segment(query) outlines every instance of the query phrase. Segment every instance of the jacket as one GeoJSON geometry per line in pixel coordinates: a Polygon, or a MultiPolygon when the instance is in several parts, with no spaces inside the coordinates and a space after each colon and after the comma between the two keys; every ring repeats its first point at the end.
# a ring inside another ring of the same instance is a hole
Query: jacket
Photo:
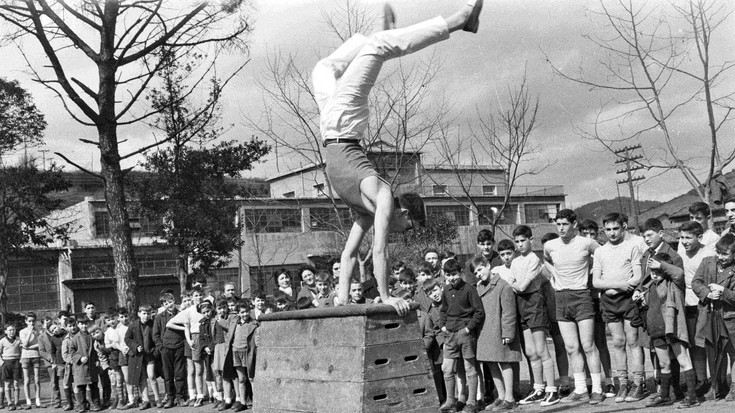
{"type": "Polygon", "coordinates": [[[486,284],[478,283],[477,289],[486,313],[483,324],[478,337],[477,346],[477,360],[491,362],[517,362],[521,361],[520,341],[518,335],[516,296],[511,286],[504,280],[498,276],[493,276],[486,284]],[[508,345],[503,345],[503,338],[508,338],[512,341],[508,345]]]}
{"type": "Polygon", "coordinates": [[[166,328],[168,321],[172,319],[179,311],[175,308],[171,314],[165,311],[159,313],[155,316],[153,326],[153,337],[156,349],[160,352],[162,348],[173,349],[183,348],[185,341],[185,336],[183,331],[174,330],[166,328]]]}
{"type": "MultiPolygon", "coordinates": [[[[252,319],[243,326],[247,329],[248,344],[246,361],[247,359],[247,372],[249,377],[253,379],[255,372],[256,346],[255,334],[259,324],[255,319],[252,319]]],[[[232,357],[234,337],[236,328],[238,327],[239,317],[233,317],[228,322],[227,329],[227,333],[225,337],[225,343],[227,344],[228,352],[228,357],[232,357]]]]}
{"type": "Polygon", "coordinates": [[[129,383],[133,385],[137,385],[147,378],[146,366],[148,361],[154,360],[154,354],[156,349],[152,333],[153,329],[153,323],[149,322],[148,336],[146,340],[143,325],[139,319],[131,323],[125,335],[125,343],[129,348],[128,354],[129,383]],[[138,351],[138,347],[142,347],[142,351],[138,351]],[[144,345],[148,340],[148,346],[144,345]]]}
{"type": "Polygon", "coordinates": [[[77,386],[95,383],[98,381],[99,371],[97,354],[93,346],[93,339],[89,333],[78,332],[71,340],[69,347],[69,351],[71,354],[71,360],[72,372],[74,379],[74,384],[77,386]],[[80,361],[84,357],[88,359],[84,362],[80,361]]]}
{"type": "Polygon", "coordinates": [[[471,333],[476,334],[485,317],[482,303],[475,287],[466,283],[460,278],[457,282],[456,286],[450,285],[446,285],[444,289],[440,314],[440,327],[445,327],[450,332],[457,332],[466,327],[471,333]]]}
{"type": "Polygon", "coordinates": [[[712,311],[716,311],[721,313],[723,319],[735,319],[735,274],[735,266],[726,267],[722,272],[718,273],[717,264],[717,257],[704,257],[691,283],[693,291],[699,299],[699,312],[695,337],[695,343],[697,346],[704,347],[706,342],[714,343],[713,338],[713,333],[711,327],[711,319],[712,311]],[[710,293],[709,284],[713,283],[725,287],[720,300],[711,300],[706,296],[710,293]]]}

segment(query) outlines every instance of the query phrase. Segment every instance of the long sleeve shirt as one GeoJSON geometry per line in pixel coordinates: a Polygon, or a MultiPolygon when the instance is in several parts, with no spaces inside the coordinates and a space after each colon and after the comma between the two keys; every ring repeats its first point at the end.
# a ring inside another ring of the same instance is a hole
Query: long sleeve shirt
{"type": "Polygon", "coordinates": [[[447,285],[443,293],[442,305],[440,315],[440,326],[445,328],[451,332],[455,332],[465,328],[472,331],[482,325],[485,316],[483,306],[480,298],[475,287],[471,286],[460,279],[455,286],[447,285]]]}

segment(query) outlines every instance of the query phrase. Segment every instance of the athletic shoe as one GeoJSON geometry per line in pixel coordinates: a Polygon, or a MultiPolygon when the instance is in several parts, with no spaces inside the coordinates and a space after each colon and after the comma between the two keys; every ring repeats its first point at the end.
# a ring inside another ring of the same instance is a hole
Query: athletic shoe
{"type": "Polygon", "coordinates": [[[607,398],[611,398],[616,396],[617,395],[614,384],[609,384],[604,387],[603,392],[604,396],[607,398]]]}
{"type": "Polygon", "coordinates": [[[711,382],[707,379],[706,380],[699,382],[696,389],[696,393],[697,397],[704,397],[705,394],[710,390],[711,386],[711,382]]]}
{"type": "Polygon", "coordinates": [[[588,393],[578,393],[574,390],[570,395],[563,399],[562,398],[562,403],[573,403],[580,402],[589,401],[590,397],[588,393]]]}
{"type": "Polygon", "coordinates": [[[542,407],[551,406],[559,403],[561,400],[557,392],[546,392],[545,397],[541,402],[540,404],[542,407]]]}
{"type": "Polygon", "coordinates": [[[569,386],[560,386],[558,391],[559,395],[562,399],[567,397],[571,394],[572,390],[571,389],[569,386]]]}
{"type": "Polygon", "coordinates": [[[649,408],[653,407],[664,406],[673,404],[673,401],[669,398],[671,397],[663,397],[659,395],[656,395],[655,397],[648,402],[645,406],[645,407],[649,408]]]}
{"type": "Polygon", "coordinates": [[[696,407],[700,405],[700,402],[695,398],[691,398],[687,396],[684,400],[677,405],[677,408],[680,409],[691,408],[696,407]]]}
{"type": "Polygon", "coordinates": [[[621,384],[619,388],[618,392],[615,397],[615,401],[616,403],[620,403],[625,402],[629,392],[629,389],[627,384],[621,384]]]}
{"type": "Polygon", "coordinates": [[[502,400],[498,405],[494,406],[491,410],[493,412],[509,411],[514,409],[515,405],[515,403],[502,400]]]}
{"type": "Polygon", "coordinates": [[[440,411],[443,412],[456,411],[457,409],[457,403],[456,399],[451,398],[447,398],[447,399],[444,404],[443,403],[440,407],[440,411]]]}
{"type": "Polygon", "coordinates": [[[539,402],[545,399],[545,394],[543,390],[539,389],[540,390],[534,390],[525,398],[521,400],[518,404],[522,405],[526,405],[536,403],[534,402],[539,402]]]}
{"type": "Polygon", "coordinates": [[[726,397],[725,396],[725,401],[730,402],[735,401],[735,383],[733,384],[731,384],[730,390],[726,397]]]}
{"type": "Polygon", "coordinates": [[[600,403],[604,401],[605,397],[602,393],[593,392],[589,397],[589,404],[591,405],[595,405],[600,403]]]}
{"type": "Polygon", "coordinates": [[[477,405],[472,403],[467,403],[461,411],[463,413],[477,413],[478,411],[477,405]]]}
{"type": "Polygon", "coordinates": [[[636,402],[641,400],[645,398],[646,396],[645,390],[638,384],[634,383],[631,387],[625,400],[627,402],[636,402]]]}

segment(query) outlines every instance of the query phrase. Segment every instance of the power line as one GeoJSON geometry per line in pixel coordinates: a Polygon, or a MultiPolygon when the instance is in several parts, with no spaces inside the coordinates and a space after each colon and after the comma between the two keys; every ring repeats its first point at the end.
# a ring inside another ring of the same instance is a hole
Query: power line
{"type": "Polygon", "coordinates": [[[638,216],[640,212],[636,200],[634,182],[645,179],[645,176],[634,176],[635,172],[645,168],[636,161],[643,158],[643,156],[634,152],[641,149],[641,145],[635,145],[626,147],[613,151],[619,158],[614,162],[617,164],[624,164],[624,168],[617,171],[616,174],[624,174],[625,179],[616,181],[618,185],[623,184],[627,184],[630,194],[630,213],[633,219],[634,228],[637,230],[639,227],[639,221],[638,216]]]}

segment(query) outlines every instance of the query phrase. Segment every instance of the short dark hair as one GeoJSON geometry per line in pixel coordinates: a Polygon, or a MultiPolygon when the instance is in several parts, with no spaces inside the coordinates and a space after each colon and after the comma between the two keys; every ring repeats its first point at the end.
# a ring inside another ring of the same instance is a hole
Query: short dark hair
{"type": "Polygon", "coordinates": [[[117,308],[113,307],[109,307],[105,314],[107,318],[116,318],[118,314],[117,308]]]}
{"type": "Polygon", "coordinates": [[[392,269],[393,271],[397,271],[405,267],[406,265],[404,261],[398,260],[392,265],[392,269]]]}
{"type": "Polygon", "coordinates": [[[425,261],[424,261],[420,264],[419,268],[419,272],[423,272],[428,274],[432,274],[434,272],[434,268],[429,262],[425,261]]]}
{"type": "Polygon", "coordinates": [[[730,195],[732,196],[728,196],[722,203],[722,205],[724,205],[728,203],[735,203],[735,195],[730,195]]]}
{"type": "Polygon", "coordinates": [[[663,225],[660,220],[659,220],[655,218],[649,218],[643,223],[642,228],[642,232],[645,232],[651,230],[656,232],[663,231],[663,225]]]}
{"type": "Polygon", "coordinates": [[[244,308],[250,310],[252,307],[250,302],[246,299],[242,299],[238,301],[236,305],[236,308],[238,312],[242,309],[244,308]]]}
{"type": "Polygon", "coordinates": [[[603,224],[603,227],[606,223],[610,222],[614,222],[618,223],[622,226],[627,223],[627,221],[625,217],[621,214],[616,212],[612,212],[614,213],[609,213],[604,216],[602,220],[603,224]]]}
{"type": "Polygon", "coordinates": [[[489,241],[495,244],[495,240],[493,232],[487,229],[483,229],[478,232],[477,237],[477,243],[485,242],[489,241]]]}
{"type": "Polygon", "coordinates": [[[732,253],[735,249],[735,235],[731,233],[725,233],[720,239],[715,246],[716,251],[722,253],[732,253]]]}
{"type": "Polygon", "coordinates": [[[532,232],[531,228],[525,225],[518,225],[520,226],[516,226],[512,233],[513,237],[519,236],[523,236],[527,238],[531,238],[532,236],[532,232]]]}
{"type": "Polygon", "coordinates": [[[430,253],[435,253],[439,258],[439,254],[440,255],[438,250],[434,248],[428,248],[423,251],[423,255],[424,259],[426,255],[430,253]]]}
{"type": "Polygon", "coordinates": [[[689,221],[682,224],[678,227],[679,232],[687,232],[691,233],[697,237],[703,235],[704,230],[701,224],[695,221],[689,221]]]}
{"type": "Polygon", "coordinates": [[[320,271],[316,274],[315,278],[315,282],[329,283],[331,280],[331,274],[325,271],[320,271]]]}
{"type": "Polygon", "coordinates": [[[195,294],[193,293],[198,293],[202,295],[204,294],[204,293],[203,289],[199,286],[194,286],[196,287],[192,287],[191,291],[191,295],[195,294]]]}
{"type": "Polygon", "coordinates": [[[297,309],[302,310],[300,309],[305,309],[314,308],[313,304],[311,299],[307,297],[299,297],[296,304],[297,309]]]}
{"type": "Polygon", "coordinates": [[[497,252],[509,250],[511,251],[515,251],[515,245],[512,240],[506,239],[502,239],[497,245],[497,252]]]}
{"type": "Polygon", "coordinates": [[[85,303],[84,308],[86,309],[87,306],[91,305],[96,307],[96,305],[93,301],[89,301],[85,303]]]}
{"type": "Polygon", "coordinates": [[[443,269],[445,273],[448,272],[461,272],[462,268],[458,261],[455,259],[448,259],[443,265],[443,269]]]}
{"type": "Polygon", "coordinates": [[[125,316],[129,315],[129,312],[127,308],[125,307],[121,307],[117,310],[118,312],[118,316],[123,315],[125,316]]]}
{"type": "Polygon", "coordinates": [[[542,245],[551,240],[556,239],[561,237],[556,233],[550,232],[545,234],[541,237],[540,241],[542,245]]]}
{"type": "Polygon", "coordinates": [[[489,261],[483,256],[477,256],[470,261],[469,266],[470,271],[474,274],[475,270],[479,267],[484,267],[490,265],[489,261]]]}
{"type": "Polygon", "coordinates": [[[29,312],[25,313],[25,319],[30,318],[37,319],[37,316],[35,312],[29,312]]]}
{"type": "Polygon", "coordinates": [[[436,286],[441,287],[441,284],[439,280],[435,279],[429,279],[425,281],[424,282],[422,286],[423,291],[428,294],[429,293],[435,288],[438,287],[436,286]]]}
{"type": "Polygon", "coordinates": [[[68,312],[70,311],[62,310],[58,312],[57,318],[65,317],[69,317],[72,315],[68,312]]]}
{"type": "Polygon", "coordinates": [[[411,220],[417,222],[420,227],[426,227],[426,212],[424,202],[418,194],[413,192],[405,193],[398,196],[398,202],[400,206],[408,211],[408,215],[411,220]]]}
{"type": "Polygon", "coordinates": [[[303,273],[303,272],[308,270],[309,271],[313,273],[311,274],[316,274],[317,271],[316,270],[313,266],[307,265],[303,265],[303,266],[299,268],[298,273],[300,279],[303,273]]]}
{"type": "Polygon", "coordinates": [[[669,264],[673,264],[673,262],[671,256],[667,253],[656,253],[653,258],[657,261],[662,262],[668,263],[669,264]]]}
{"type": "Polygon", "coordinates": [[[154,309],[149,305],[147,304],[143,304],[141,305],[140,305],[138,310],[139,312],[142,311],[150,312],[154,309]]]}
{"type": "Polygon", "coordinates": [[[592,230],[595,232],[599,232],[599,228],[598,224],[594,221],[589,219],[585,219],[580,222],[578,226],[579,231],[580,230],[592,230]]]}
{"type": "Polygon", "coordinates": [[[574,223],[577,219],[576,213],[573,210],[569,209],[561,209],[556,215],[554,220],[565,219],[567,219],[570,223],[574,223]]]}
{"type": "Polygon", "coordinates": [[[697,213],[702,213],[707,219],[710,215],[710,208],[708,204],[704,202],[699,201],[692,204],[688,209],[689,214],[693,215],[697,213]]]}
{"type": "Polygon", "coordinates": [[[163,303],[167,302],[168,301],[175,301],[174,295],[170,293],[162,293],[160,297],[160,302],[163,303]]]}
{"type": "Polygon", "coordinates": [[[197,306],[197,312],[201,313],[203,310],[208,309],[212,310],[213,308],[212,303],[208,300],[204,300],[199,304],[197,306]]]}
{"type": "Polygon", "coordinates": [[[255,294],[254,298],[259,299],[266,300],[266,294],[263,292],[257,292],[259,293],[255,294]]]}
{"type": "Polygon", "coordinates": [[[399,274],[398,280],[401,282],[408,283],[412,283],[412,284],[416,282],[416,276],[414,272],[411,268],[405,267],[399,274]]]}
{"type": "Polygon", "coordinates": [[[221,298],[217,300],[215,304],[215,308],[227,308],[227,300],[223,298],[221,298]]]}

